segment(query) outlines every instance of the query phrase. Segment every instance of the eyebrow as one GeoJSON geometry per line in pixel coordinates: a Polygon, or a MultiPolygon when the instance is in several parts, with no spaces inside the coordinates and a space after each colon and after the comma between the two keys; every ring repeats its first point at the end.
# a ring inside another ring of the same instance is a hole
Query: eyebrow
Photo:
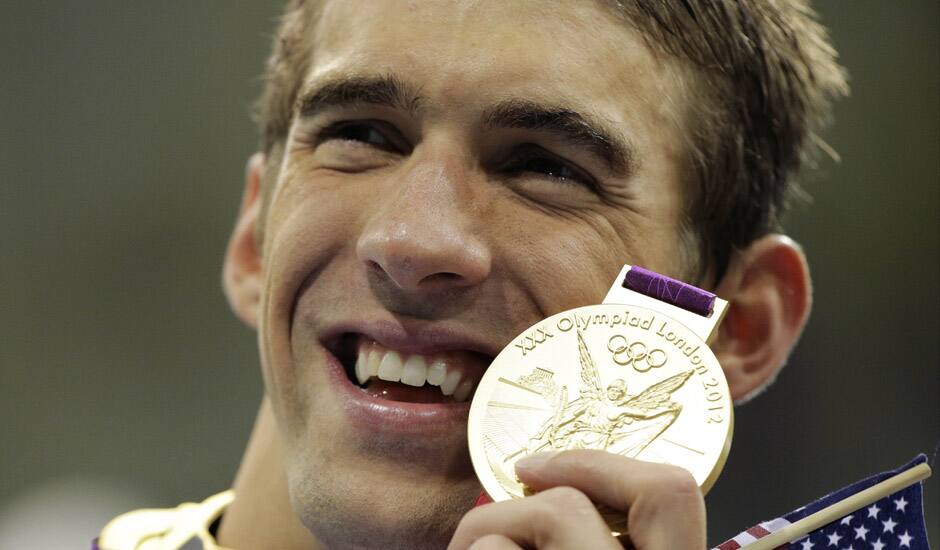
{"type": "Polygon", "coordinates": [[[486,112],[483,118],[485,126],[493,128],[500,127],[548,131],[574,146],[585,148],[605,162],[613,173],[620,175],[628,175],[634,173],[636,161],[635,148],[627,141],[618,137],[617,132],[609,128],[596,117],[580,113],[569,108],[548,106],[529,100],[509,100],[500,103],[486,112]]]}
{"type": "Polygon", "coordinates": [[[416,89],[408,85],[400,79],[392,75],[381,76],[347,76],[331,79],[301,94],[298,101],[298,114],[302,117],[311,117],[329,108],[336,107],[346,107],[358,104],[369,104],[389,107],[406,111],[414,117],[418,114],[421,98],[416,89]]]}
{"type": "MultiPolygon", "coordinates": [[[[602,122],[598,117],[584,114],[562,106],[553,106],[526,99],[510,99],[498,103],[484,112],[482,120],[486,128],[509,128],[548,132],[576,147],[584,148],[606,163],[612,173],[623,176],[632,174],[636,168],[636,150],[630,142],[619,137],[617,132],[602,122]]],[[[329,108],[346,107],[361,104],[384,106],[405,111],[415,118],[419,115],[423,100],[417,88],[392,75],[375,76],[341,76],[326,81],[300,94],[297,111],[300,117],[312,117],[329,108]]]]}

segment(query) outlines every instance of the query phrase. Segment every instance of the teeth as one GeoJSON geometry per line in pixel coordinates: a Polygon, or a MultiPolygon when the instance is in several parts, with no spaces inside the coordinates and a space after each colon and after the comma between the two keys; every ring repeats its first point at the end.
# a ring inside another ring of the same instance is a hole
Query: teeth
{"type": "Polygon", "coordinates": [[[360,344],[354,369],[355,377],[360,386],[366,387],[370,379],[375,378],[391,382],[398,382],[415,387],[430,386],[438,386],[444,396],[453,396],[454,401],[461,402],[466,401],[474,392],[478,378],[476,374],[476,359],[469,359],[457,353],[432,356],[417,354],[406,355],[387,349],[373,341],[364,341],[360,344]]]}
{"type": "Polygon", "coordinates": [[[441,383],[440,387],[443,394],[449,396],[454,394],[456,388],[462,377],[461,371],[454,370],[447,373],[445,380],[441,383]]]}
{"type": "Polygon", "coordinates": [[[438,386],[444,381],[447,374],[446,364],[443,359],[437,358],[428,368],[426,379],[429,385],[438,386]]]}
{"type": "Polygon", "coordinates": [[[464,379],[457,387],[453,395],[455,400],[459,402],[463,402],[467,400],[471,393],[474,387],[473,381],[469,379],[464,379]]]}
{"type": "Polygon", "coordinates": [[[396,382],[400,380],[402,375],[403,367],[400,355],[394,351],[388,351],[382,359],[378,369],[378,378],[383,380],[396,382]]]}
{"type": "Polygon", "coordinates": [[[411,355],[404,364],[401,376],[401,382],[408,385],[419,387],[424,385],[428,371],[424,357],[417,355],[411,355]]]}
{"type": "Polygon", "coordinates": [[[378,376],[378,371],[382,355],[374,346],[370,346],[370,349],[368,355],[368,372],[370,376],[378,376]]]}
{"type": "Polygon", "coordinates": [[[359,384],[364,384],[371,376],[371,372],[368,372],[367,368],[368,358],[365,354],[359,353],[355,368],[355,373],[359,384]]]}

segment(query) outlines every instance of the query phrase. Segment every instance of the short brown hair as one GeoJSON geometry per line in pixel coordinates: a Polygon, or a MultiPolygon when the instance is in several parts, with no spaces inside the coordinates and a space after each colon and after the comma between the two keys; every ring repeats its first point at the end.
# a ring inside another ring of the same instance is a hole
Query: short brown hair
{"type": "MultiPolygon", "coordinates": [[[[698,277],[710,270],[719,279],[733,251],[778,228],[789,197],[797,190],[796,178],[802,165],[820,149],[818,133],[830,120],[832,99],[847,93],[846,76],[824,29],[806,0],[605,0],[625,22],[639,31],[651,48],[680,60],[691,68],[694,92],[705,100],[695,105],[689,151],[696,181],[690,183],[687,217],[699,252],[698,277]]],[[[313,32],[319,0],[289,0],[280,24],[265,74],[265,87],[257,109],[262,151],[278,157],[291,123],[296,98],[311,59],[313,32]]]]}

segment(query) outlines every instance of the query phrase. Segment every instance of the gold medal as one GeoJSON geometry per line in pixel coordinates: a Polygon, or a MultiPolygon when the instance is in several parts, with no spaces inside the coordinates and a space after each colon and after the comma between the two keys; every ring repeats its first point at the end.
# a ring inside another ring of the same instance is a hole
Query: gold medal
{"type": "Polygon", "coordinates": [[[549,317],[523,332],[495,358],[476,390],[471,407],[468,427],[469,447],[474,468],[488,496],[496,502],[525,496],[526,490],[513,473],[516,460],[533,453],[574,449],[601,449],[631,458],[683,467],[692,474],[705,494],[719,475],[729,451],[733,424],[733,410],[729,390],[719,363],[707,345],[725,311],[727,303],[711,295],[710,311],[693,312],[683,308],[682,290],[705,292],[653,273],[652,292],[642,294],[621,286],[631,270],[650,272],[625,266],[603,304],[572,309],[549,317]]]}

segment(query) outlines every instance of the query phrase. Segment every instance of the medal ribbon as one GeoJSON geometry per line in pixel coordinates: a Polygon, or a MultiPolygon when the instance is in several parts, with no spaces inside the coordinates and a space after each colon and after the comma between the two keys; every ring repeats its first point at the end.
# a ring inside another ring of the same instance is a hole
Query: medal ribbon
{"type": "Polygon", "coordinates": [[[681,308],[705,317],[711,316],[716,295],[686,283],[634,265],[627,273],[622,284],[623,287],[681,308]]]}

